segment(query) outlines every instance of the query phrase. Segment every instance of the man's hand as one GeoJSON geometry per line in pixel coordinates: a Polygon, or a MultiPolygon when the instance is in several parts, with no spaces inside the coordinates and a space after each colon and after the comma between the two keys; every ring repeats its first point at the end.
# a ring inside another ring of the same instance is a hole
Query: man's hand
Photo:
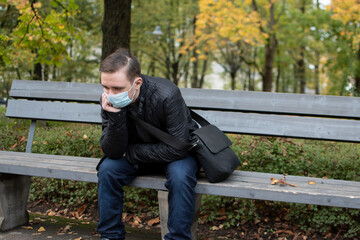
{"type": "Polygon", "coordinates": [[[112,106],[112,105],[108,100],[104,92],[102,95],[102,106],[103,110],[110,112],[119,112],[121,109],[116,108],[112,106]]]}

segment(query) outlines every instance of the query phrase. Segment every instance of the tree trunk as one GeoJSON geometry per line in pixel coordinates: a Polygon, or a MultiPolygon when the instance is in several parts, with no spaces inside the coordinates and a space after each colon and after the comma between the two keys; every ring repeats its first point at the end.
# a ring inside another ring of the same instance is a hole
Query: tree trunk
{"type": "Polygon", "coordinates": [[[45,64],[44,67],[44,79],[42,80],[47,81],[49,80],[49,65],[45,64]]]}
{"type": "Polygon", "coordinates": [[[42,80],[42,67],[41,63],[37,63],[34,65],[34,69],[32,79],[35,80],[42,80]]]}
{"type": "Polygon", "coordinates": [[[265,69],[263,79],[263,91],[270,92],[271,92],[272,88],[273,78],[273,68],[276,45],[275,40],[275,35],[273,34],[271,34],[267,42],[265,52],[265,69]]]}
{"type": "Polygon", "coordinates": [[[52,79],[55,80],[56,80],[57,76],[57,70],[56,72],[57,68],[56,65],[54,65],[52,71],[52,79]]]}
{"type": "Polygon", "coordinates": [[[270,35],[267,41],[265,48],[265,69],[263,77],[263,91],[271,92],[272,88],[273,76],[273,69],[274,59],[276,48],[276,37],[274,31],[275,20],[274,11],[274,3],[271,2],[273,1],[269,1],[271,5],[270,6],[270,12],[269,29],[270,35]]]}
{"type": "Polygon", "coordinates": [[[305,62],[304,58],[305,54],[304,51],[305,51],[304,47],[301,47],[300,58],[297,63],[298,65],[298,69],[297,76],[298,81],[300,84],[300,93],[305,93],[306,82],[305,71],[305,62]]]}
{"type": "Polygon", "coordinates": [[[294,76],[294,80],[293,93],[297,93],[298,86],[299,82],[298,73],[298,68],[297,64],[294,64],[293,67],[294,76]]]}
{"type": "Polygon", "coordinates": [[[235,84],[236,79],[236,75],[237,69],[236,71],[232,71],[230,72],[231,82],[231,90],[235,90],[236,86],[236,82],[235,84]]]}
{"type": "MultiPolygon", "coordinates": [[[[305,59],[304,61],[305,55],[305,46],[303,45],[301,45],[300,50],[300,58],[298,62],[299,78],[300,84],[300,92],[304,94],[305,92],[306,85],[305,66],[305,59]]],[[[301,5],[300,10],[305,17],[306,7],[306,0],[303,0],[302,3],[302,7],[301,5]]]]}
{"type": "Polygon", "coordinates": [[[320,62],[320,55],[318,51],[316,51],[315,54],[316,59],[315,68],[315,92],[317,95],[320,94],[320,72],[319,68],[320,62]]]}
{"type": "Polygon", "coordinates": [[[207,58],[203,61],[203,65],[201,75],[199,84],[199,88],[202,88],[205,80],[205,76],[207,69],[208,58],[208,54],[206,54],[207,58]]]}
{"type": "Polygon", "coordinates": [[[192,88],[199,88],[198,83],[199,82],[198,75],[198,55],[196,51],[197,50],[196,46],[193,50],[193,56],[195,59],[196,60],[192,62],[193,74],[192,72],[191,83],[192,88]]]}
{"type": "Polygon", "coordinates": [[[130,40],[131,18],[131,0],[121,0],[123,1],[115,0],[104,0],[104,16],[102,24],[103,39],[102,46],[102,55],[101,59],[104,59],[118,48],[125,48],[130,49],[130,40]]]}
{"type": "Polygon", "coordinates": [[[178,60],[175,62],[174,62],[171,64],[172,68],[172,75],[173,81],[175,85],[178,85],[179,81],[179,77],[177,76],[179,76],[178,72],[179,74],[179,69],[180,59],[178,60]]]}
{"type": "Polygon", "coordinates": [[[360,45],[359,43],[359,48],[357,52],[356,58],[355,71],[355,87],[354,85],[355,89],[354,92],[355,96],[360,96],[360,45]]]}
{"type": "Polygon", "coordinates": [[[281,70],[281,66],[282,65],[278,64],[277,69],[276,85],[276,92],[280,92],[280,86],[281,70]]]}
{"type": "MultiPolygon", "coordinates": [[[[320,68],[319,70],[320,64],[320,55],[319,51],[315,50],[315,62],[316,60],[315,67],[315,92],[318,96],[320,93],[320,68]]],[[[319,0],[316,1],[316,6],[317,10],[320,10],[320,7],[319,0]]],[[[318,32],[318,29],[316,28],[317,29],[316,31],[318,32]]]]}

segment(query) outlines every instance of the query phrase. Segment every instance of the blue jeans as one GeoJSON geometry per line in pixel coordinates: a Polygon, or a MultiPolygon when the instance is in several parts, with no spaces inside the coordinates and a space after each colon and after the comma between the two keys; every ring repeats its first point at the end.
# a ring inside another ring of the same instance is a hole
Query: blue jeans
{"type": "Polygon", "coordinates": [[[167,179],[165,186],[169,191],[168,199],[169,207],[168,226],[169,232],[165,237],[166,240],[180,240],[191,239],[191,233],[190,229],[193,221],[193,217],[195,209],[195,193],[194,189],[196,185],[197,181],[196,175],[199,167],[194,157],[189,156],[184,159],[165,164],[140,164],[138,168],[134,168],[125,158],[115,159],[106,158],[100,165],[98,173],[98,205],[100,218],[97,229],[102,237],[112,239],[124,239],[126,235],[124,225],[122,222],[123,198],[123,186],[127,185],[137,176],[152,173],[159,173],[159,169],[164,171],[167,179]]]}

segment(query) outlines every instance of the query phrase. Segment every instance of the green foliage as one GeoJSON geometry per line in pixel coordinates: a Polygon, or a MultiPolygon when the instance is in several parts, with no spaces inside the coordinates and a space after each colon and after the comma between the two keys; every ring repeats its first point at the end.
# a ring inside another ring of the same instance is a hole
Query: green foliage
{"type": "Polygon", "coordinates": [[[58,155],[66,155],[75,156],[90,157],[94,157],[101,158],[102,152],[99,143],[101,132],[100,126],[91,125],[83,124],[75,124],[67,125],[63,126],[54,124],[53,126],[49,125],[42,128],[40,128],[36,131],[33,143],[32,152],[37,153],[44,153],[58,155]],[[75,131],[71,129],[76,129],[75,131]]]}
{"type": "MultiPolygon", "coordinates": [[[[359,158],[360,148],[359,144],[345,143],[326,142],[306,140],[296,140],[280,138],[259,137],[231,135],[233,142],[233,149],[238,155],[242,163],[241,170],[248,171],[255,171],[272,173],[320,177],[324,177],[336,179],[359,181],[359,173],[360,165],[359,158]]],[[[284,218],[298,225],[302,230],[309,231],[320,232],[324,233],[329,231],[338,232],[340,228],[344,233],[344,237],[352,237],[360,234],[359,222],[360,220],[360,211],[355,209],[349,209],[311,205],[248,200],[242,200],[234,198],[215,196],[206,196],[203,201],[201,221],[210,221],[220,219],[219,209],[224,208],[227,214],[232,213],[228,217],[223,219],[223,226],[227,228],[240,225],[244,221],[254,221],[260,219],[271,218],[275,219],[284,215],[284,218]]]]}
{"type": "Polygon", "coordinates": [[[296,222],[302,230],[309,231],[316,231],[324,233],[331,231],[336,232],[340,229],[344,229],[344,237],[351,237],[358,236],[360,232],[359,222],[360,216],[360,211],[356,209],[349,209],[330,207],[318,206],[314,205],[296,204],[288,204],[291,209],[286,217],[289,220],[296,222]]]}
{"type": "MultiPolygon", "coordinates": [[[[10,85],[12,79],[26,79],[66,81],[83,81],[92,82],[97,81],[98,65],[101,53],[99,53],[97,49],[101,48],[101,21],[102,1],[98,0],[89,2],[84,0],[77,0],[45,1],[41,0],[33,1],[12,0],[10,1],[0,0],[0,23],[2,27],[0,33],[0,88],[7,89],[1,85],[2,84],[10,85]],[[35,66],[38,68],[35,73],[35,66]],[[39,67],[41,73],[39,77],[39,67]]],[[[0,97],[7,97],[7,94],[0,92],[0,97]]]]}
{"type": "Polygon", "coordinates": [[[82,206],[84,204],[92,205],[96,206],[97,200],[97,186],[95,183],[81,182],[58,179],[51,179],[45,178],[33,177],[32,182],[29,199],[31,201],[45,200],[51,202],[58,204],[61,206],[66,207],[82,206]]]}
{"type": "Polygon", "coordinates": [[[159,215],[158,202],[157,195],[157,191],[153,189],[146,189],[130,187],[124,187],[124,212],[129,212],[134,213],[138,215],[145,213],[149,214],[148,213],[152,214],[153,218],[159,215]]]}
{"type": "Polygon", "coordinates": [[[13,120],[5,117],[6,108],[4,106],[0,106],[0,150],[11,150],[23,152],[25,151],[26,143],[25,138],[25,134],[27,133],[30,122],[29,120],[19,120],[21,119],[13,120]]]}

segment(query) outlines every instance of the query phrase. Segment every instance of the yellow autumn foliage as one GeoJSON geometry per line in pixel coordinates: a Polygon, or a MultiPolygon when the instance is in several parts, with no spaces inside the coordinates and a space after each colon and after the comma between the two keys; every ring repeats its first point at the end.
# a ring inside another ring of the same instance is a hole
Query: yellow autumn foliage
{"type": "Polygon", "coordinates": [[[196,27],[196,36],[200,42],[206,43],[210,48],[215,49],[220,45],[223,46],[230,42],[234,43],[242,41],[252,45],[263,44],[266,36],[261,33],[260,28],[261,20],[258,14],[251,10],[251,1],[243,1],[237,0],[233,1],[225,0],[220,0],[216,1],[210,0],[199,0],[199,6],[200,12],[197,18],[196,27]]]}
{"type": "Polygon", "coordinates": [[[329,8],[333,12],[332,19],[338,20],[342,22],[347,27],[343,29],[340,35],[350,40],[353,46],[357,46],[360,42],[360,34],[357,27],[360,22],[360,0],[333,0],[329,8]]]}

